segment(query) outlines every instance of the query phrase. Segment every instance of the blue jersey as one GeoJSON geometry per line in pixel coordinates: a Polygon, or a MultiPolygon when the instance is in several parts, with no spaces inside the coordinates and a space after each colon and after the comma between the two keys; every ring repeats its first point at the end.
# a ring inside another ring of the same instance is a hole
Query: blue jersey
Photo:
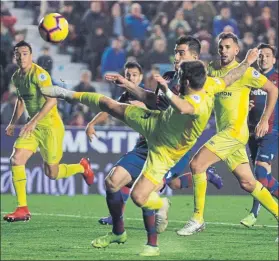
{"type": "MultiPolygon", "coordinates": [[[[265,107],[266,99],[266,94],[267,93],[260,89],[255,89],[257,90],[252,90],[250,95],[250,99],[254,101],[254,103],[255,107],[252,108],[249,114],[249,121],[250,133],[254,133],[256,125],[257,125],[260,119],[262,114],[265,107]]],[[[268,133],[277,132],[278,132],[278,100],[275,106],[275,107],[275,108],[269,120],[269,128],[268,133]]],[[[279,74],[276,72],[274,68],[269,72],[268,73],[264,75],[278,87],[279,74]]]]}

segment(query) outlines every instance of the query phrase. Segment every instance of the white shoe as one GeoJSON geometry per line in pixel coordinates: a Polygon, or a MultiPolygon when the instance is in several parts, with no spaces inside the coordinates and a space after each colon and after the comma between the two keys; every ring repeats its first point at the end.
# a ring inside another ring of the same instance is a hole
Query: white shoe
{"type": "Polygon", "coordinates": [[[205,228],[205,222],[201,223],[199,223],[196,221],[192,219],[188,221],[183,228],[177,231],[177,234],[181,236],[187,236],[195,234],[195,233],[203,231],[205,228]]]}
{"type": "Polygon", "coordinates": [[[157,211],[155,215],[156,228],[156,232],[159,233],[160,233],[164,232],[168,225],[168,214],[169,208],[171,205],[171,203],[169,199],[167,198],[162,198],[163,202],[163,204],[162,208],[157,211]]]}
{"type": "Polygon", "coordinates": [[[275,241],[277,244],[278,242],[278,236],[275,241]]]}
{"type": "Polygon", "coordinates": [[[52,86],[48,87],[40,88],[41,91],[43,95],[54,98],[67,99],[71,99],[73,95],[74,92],[72,91],[67,90],[67,89],[56,86],[52,86]]]}

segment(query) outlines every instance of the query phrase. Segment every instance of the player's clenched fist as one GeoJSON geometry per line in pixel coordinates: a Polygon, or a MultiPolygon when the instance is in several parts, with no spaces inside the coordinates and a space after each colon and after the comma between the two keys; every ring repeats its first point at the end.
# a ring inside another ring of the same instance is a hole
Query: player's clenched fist
{"type": "Polygon", "coordinates": [[[5,131],[7,136],[14,136],[14,133],[15,125],[11,124],[9,124],[6,129],[5,131]]]}
{"type": "Polygon", "coordinates": [[[249,65],[253,64],[257,59],[259,55],[259,50],[257,48],[253,48],[253,49],[248,50],[248,52],[247,52],[245,60],[249,63],[249,65]]]}

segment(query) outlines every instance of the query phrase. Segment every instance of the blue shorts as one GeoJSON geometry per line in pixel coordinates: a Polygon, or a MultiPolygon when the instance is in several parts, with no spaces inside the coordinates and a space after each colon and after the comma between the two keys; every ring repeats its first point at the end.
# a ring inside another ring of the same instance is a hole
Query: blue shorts
{"type": "Polygon", "coordinates": [[[274,157],[277,155],[278,151],[278,133],[276,132],[272,132],[274,133],[269,133],[264,136],[264,137],[257,139],[256,139],[254,135],[250,137],[248,143],[251,155],[252,162],[255,163],[255,161],[259,161],[266,162],[270,164],[274,157]]]}
{"type": "MultiPolygon", "coordinates": [[[[114,167],[119,166],[123,167],[125,169],[129,172],[133,179],[136,179],[140,174],[142,170],[145,163],[146,158],[144,155],[140,155],[138,154],[136,149],[135,149],[123,155],[120,159],[114,166],[114,167]]],[[[165,176],[166,180],[166,184],[167,183],[173,179],[173,178],[183,174],[185,167],[189,162],[190,157],[190,153],[189,152],[184,155],[176,165],[167,172],[165,176]]]]}

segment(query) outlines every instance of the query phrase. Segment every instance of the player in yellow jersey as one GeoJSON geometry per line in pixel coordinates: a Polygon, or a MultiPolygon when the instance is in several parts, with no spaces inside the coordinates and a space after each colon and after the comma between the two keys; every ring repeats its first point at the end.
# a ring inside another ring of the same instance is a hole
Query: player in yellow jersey
{"type": "Polygon", "coordinates": [[[29,220],[31,216],[27,206],[26,193],[26,180],[25,165],[29,158],[39,149],[44,162],[45,174],[51,179],[58,179],[65,178],[78,173],[82,173],[85,180],[88,185],[93,184],[94,174],[87,159],[83,158],[78,164],[59,164],[63,154],[63,150],[64,126],[58,112],[56,99],[46,97],[41,93],[40,88],[52,85],[51,77],[43,68],[32,62],[32,49],[30,45],[23,40],[14,46],[14,54],[19,68],[12,77],[12,81],[16,88],[18,97],[12,118],[6,129],[6,134],[13,137],[15,125],[25,109],[29,115],[29,121],[21,130],[19,136],[14,145],[14,149],[11,158],[12,177],[18,203],[18,206],[14,212],[3,217],[8,222],[29,220]]]}
{"type": "MultiPolygon", "coordinates": [[[[205,128],[212,111],[214,103],[214,95],[224,90],[226,86],[232,84],[235,80],[239,79],[253,61],[254,62],[257,58],[258,53],[256,49],[248,53],[246,60],[238,67],[234,69],[223,78],[217,78],[207,77],[205,67],[201,61],[183,62],[179,71],[180,87],[181,93],[178,95],[173,94],[169,88],[166,81],[159,74],[155,78],[160,84],[160,88],[169,100],[171,105],[165,112],[153,111],[135,106],[126,104],[119,103],[103,95],[96,93],[90,93],[74,92],[55,86],[48,88],[41,88],[42,92],[47,96],[61,98],[70,101],[78,101],[85,105],[104,111],[117,118],[141,134],[147,139],[148,147],[148,154],[146,162],[140,175],[133,185],[131,197],[135,204],[140,207],[153,210],[159,210],[163,206],[163,201],[155,191],[162,185],[162,181],[166,172],[176,164],[185,153],[191,149],[205,128]]],[[[112,232],[91,242],[94,247],[101,248],[107,247],[110,243],[123,243],[128,239],[125,229],[122,234],[118,235],[112,232]]],[[[107,74],[106,79],[110,81],[115,81],[123,87],[129,89],[134,84],[118,74],[107,74]]],[[[153,251],[149,251],[150,255],[159,255],[159,248],[155,245],[153,251]]]]}
{"type": "MultiPolygon", "coordinates": [[[[247,118],[249,110],[249,96],[251,88],[260,88],[267,92],[267,103],[258,126],[256,128],[256,135],[259,137],[263,136],[268,130],[268,121],[276,103],[278,95],[277,87],[264,76],[250,66],[242,77],[227,88],[224,92],[218,93],[215,97],[214,109],[217,127],[217,134],[210,139],[197,153],[189,164],[193,174],[194,202],[194,215],[186,224],[183,228],[177,231],[177,235],[187,236],[203,230],[205,226],[203,217],[207,183],[205,173],[207,167],[221,160],[225,162],[229,168],[239,181],[241,188],[248,192],[259,201],[278,219],[278,205],[269,192],[262,184],[255,179],[250,167],[245,145],[248,140],[249,134],[247,122],[247,118]]],[[[233,34],[228,34],[222,33],[219,37],[218,47],[221,58],[221,62],[216,70],[211,64],[208,70],[210,76],[217,77],[221,77],[227,74],[231,69],[235,68],[239,65],[235,58],[239,51],[238,38],[233,34]]]]}

